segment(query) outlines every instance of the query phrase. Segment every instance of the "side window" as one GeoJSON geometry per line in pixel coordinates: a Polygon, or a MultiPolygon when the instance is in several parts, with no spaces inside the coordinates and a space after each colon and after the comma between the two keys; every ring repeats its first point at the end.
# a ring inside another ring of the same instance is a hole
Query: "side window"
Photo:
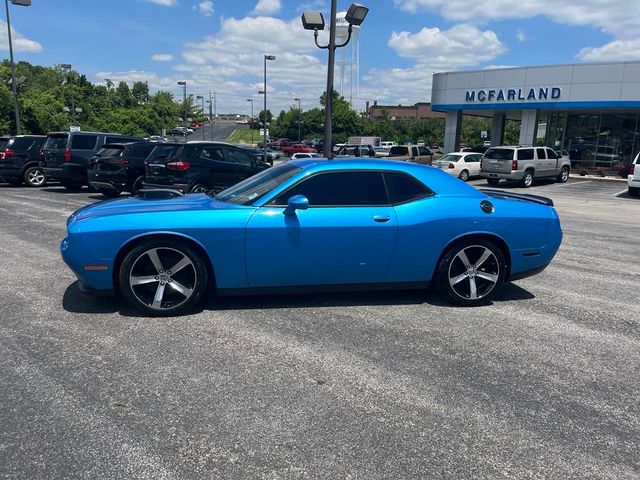
{"type": "Polygon", "coordinates": [[[93,150],[96,146],[97,141],[98,137],[95,135],[74,135],[72,138],[70,149],[87,150],[93,150]]]}
{"type": "Polygon", "coordinates": [[[423,184],[414,178],[406,174],[398,173],[385,172],[384,176],[387,186],[392,204],[400,204],[427,197],[432,196],[433,192],[423,184]]]}
{"type": "Polygon", "coordinates": [[[411,155],[414,156],[418,156],[418,151],[417,147],[412,147],[411,150],[411,155]]]}
{"type": "Polygon", "coordinates": [[[12,148],[16,150],[28,150],[34,142],[33,138],[27,137],[16,137],[13,142],[11,146],[11,148],[12,148]]]}
{"type": "Polygon", "coordinates": [[[203,146],[200,150],[198,157],[205,160],[214,161],[225,161],[224,155],[221,147],[217,146],[203,146]]]}
{"type": "Polygon", "coordinates": [[[536,151],[538,159],[546,159],[546,152],[545,154],[546,149],[542,148],[537,148],[536,151]]]}
{"type": "Polygon", "coordinates": [[[534,156],[534,149],[532,148],[527,148],[525,149],[521,149],[517,151],[517,159],[520,160],[533,160],[534,156]]]}
{"type": "Polygon", "coordinates": [[[304,195],[309,201],[310,206],[352,206],[385,205],[390,204],[381,172],[370,171],[354,172],[345,171],[343,172],[336,172],[320,173],[302,181],[282,194],[272,203],[276,205],[286,205],[290,197],[297,195],[304,195]]]}
{"type": "Polygon", "coordinates": [[[558,156],[554,150],[550,149],[546,149],[547,154],[547,158],[552,159],[557,159],[558,157],[558,156]]]}
{"type": "Polygon", "coordinates": [[[430,155],[430,151],[425,147],[423,146],[422,146],[418,147],[418,148],[420,156],[426,156],[430,155]]]}
{"type": "Polygon", "coordinates": [[[236,149],[228,148],[224,148],[224,155],[227,162],[236,164],[249,165],[249,166],[253,164],[252,158],[246,153],[236,149]]]}

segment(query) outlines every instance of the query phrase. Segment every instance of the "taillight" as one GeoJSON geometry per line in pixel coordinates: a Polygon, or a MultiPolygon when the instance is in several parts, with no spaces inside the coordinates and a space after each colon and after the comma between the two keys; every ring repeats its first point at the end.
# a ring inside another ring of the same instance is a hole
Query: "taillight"
{"type": "Polygon", "coordinates": [[[450,169],[454,169],[455,167],[456,166],[452,163],[449,163],[449,164],[448,168],[450,169]]]}
{"type": "Polygon", "coordinates": [[[0,153],[0,160],[6,160],[8,159],[16,153],[14,151],[10,149],[7,149],[1,152],[0,153]]]}
{"type": "Polygon", "coordinates": [[[71,151],[67,146],[64,151],[64,162],[71,162],[71,151]]]}
{"type": "Polygon", "coordinates": [[[628,174],[633,176],[635,168],[635,163],[634,165],[633,163],[628,165],[628,174]]]}
{"type": "Polygon", "coordinates": [[[513,171],[518,170],[518,161],[516,160],[512,160],[512,163],[511,168],[513,171]]]}
{"type": "Polygon", "coordinates": [[[167,164],[166,165],[167,168],[174,170],[182,171],[186,170],[190,168],[190,163],[185,161],[178,161],[176,162],[171,162],[167,164]]]}

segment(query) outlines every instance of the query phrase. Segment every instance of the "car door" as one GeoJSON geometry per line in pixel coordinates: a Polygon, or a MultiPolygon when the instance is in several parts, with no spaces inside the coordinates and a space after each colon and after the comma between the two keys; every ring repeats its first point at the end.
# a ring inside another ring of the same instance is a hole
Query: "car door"
{"type": "Polygon", "coordinates": [[[253,287],[378,283],[386,280],[397,236],[397,221],[395,212],[389,202],[381,171],[333,171],[318,173],[304,179],[259,209],[248,222],[246,238],[247,272],[249,285],[253,287]],[[292,215],[283,215],[288,199],[296,195],[303,195],[309,199],[309,209],[298,210],[292,215]]]}
{"type": "Polygon", "coordinates": [[[480,176],[480,169],[482,154],[471,154],[464,157],[465,166],[469,172],[470,176],[480,176]]]}
{"type": "Polygon", "coordinates": [[[548,159],[545,148],[536,148],[536,156],[537,158],[536,163],[536,176],[548,176],[553,174],[550,159],[548,159]]]}
{"type": "Polygon", "coordinates": [[[545,148],[548,160],[549,166],[549,175],[555,175],[559,174],[559,166],[558,155],[554,150],[550,148],[545,148]]]}

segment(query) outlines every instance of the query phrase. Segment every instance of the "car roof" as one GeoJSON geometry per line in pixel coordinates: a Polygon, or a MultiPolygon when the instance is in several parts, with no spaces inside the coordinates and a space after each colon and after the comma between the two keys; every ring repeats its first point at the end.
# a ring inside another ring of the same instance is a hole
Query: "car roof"
{"type": "Polygon", "coordinates": [[[332,160],[325,158],[317,158],[295,159],[290,160],[286,163],[314,173],[324,171],[353,170],[378,170],[395,171],[412,175],[438,194],[445,196],[459,196],[484,197],[484,195],[475,188],[461,181],[438,168],[405,161],[388,160],[375,158],[355,158],[351,157],[332,160]]]}

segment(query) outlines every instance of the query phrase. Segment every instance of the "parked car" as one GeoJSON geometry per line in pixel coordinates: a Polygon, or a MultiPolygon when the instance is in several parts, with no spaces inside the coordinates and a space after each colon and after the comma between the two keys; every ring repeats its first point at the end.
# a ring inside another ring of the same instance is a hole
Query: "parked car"
{"type": "MultiPolygon", "coordinates": [[[[263,160],[266,152],[262,149],[244,145],[238,145],[238,147],[245,149],[249,153],[257,160],[263,160]]],[[[273,150],[267,148],[266,153],[266,159],[269,164],[273,166],[275,160],[281,156],[280,153],[276,154],[273,150]]]]}
{"type": "Polygon", "coordinates": [[[154,135],[144,139],[150,142],[157,143],[164,143],[169,141],[167,137],[155,135],[154,135]]]}
{"type": "Polygon", "coordinates": [[[392,141],[383,141],[385,142],[381,142],[380,147],[384,149],[388,150],[397,145],[397,143],[392,141]]]}
{"type": "Polygon", "coordinates": [[[136,142],[132,143],[107,144],[90,159],[88,165],[88,184],[106,197],[118,197],[123,191],[135,193],[141,188],[144,180],[145,172],[144,162],[151,152],[159,144],[147,142],[136,142]]]}
{"type": "Polygon", "coordinates": [[[4,147],[4,145],[11,137],[7,135],[3,135],[1,136],[0,137],[0,149],[4,147]]]}
{"type": "Polygon", "coordinates": [[[567,182],[569,177],[571,165],[569,160],[563,157],[559,157],[553,149],[546,147],[499,146],[488,149],[481,163],[481,176],[487,179],[489,185],[497,186],[501,179],[517,181],[525,188],[530,187],[536,178],[556,178],[558,182],[567,182]]]}
{"type": "Polygon", "coordinates": [[[302,144],[294,144],[290,146],[284,146],[280,148],[283,154],[290,156],[296,153],[317,153],[315,149],[306,145],[302,144]]]}
{"type": "Polygon", "coordinates": [[[274,149],[278,150],[282,150],[283,147],[287,147],[291,146],[294,142],[290,139],[286,138],[280,138],[271,142],[271,147],[274,149]]]}
{"type": "Polygon", "coordinates": [[[78,210],[67,220],[67,235],[60,245],[63,259],[79,279],[80,290],[87,292],[119,291],[130,304],[150,315],[174,315],[191,310],[213,287],[218,294],[245,294],[279,289],[283,291],[410,288],[425,289],[431,283],[449,302],[467,307],[488,303],[505,283],[539,273],[551,262],[561,244],[562,230],[552,201],[543,197],[490,190],[480,191],[436,169],[410,163],[358,159],[341,161],[289,161],[269,169],[214,196],[210,194],[161,196],[145,191],[140,196],[98,203],[78,210]]]}
{"type": "Polygon", "coordinates": [[[628,176],[628,192],[630,196],[636,197],[640,196],[640,154],[638,154],[629,168],[630,172],[628,176]]]}
{"type": "Polygon", "coordinates": [[[46,175],[62,183],[64,187],[70,190],[78,190],[87,184],[87,169],[88,161],[106,144],[141,141],[141,138],[109,133],[95,132],[55,132],[48,135],[42,150],[42,160],[41,165],[44,169],[46,175]]]}
{"type": "Polygon", "coordinates": [[[347,145],[340,148],[335,155],[336,158],[357,157],[375,157],[376,153],[371,145],[347,145]]]}
{"type": "Polygon", "coordinates": [[[321,155],[317,153],[296,153],[291,156],[292,161],[293,160],[297,159],[312,158],[321,158],[321,155]]]}
{"type": "Polygon", "coordinates": [[[390,149],[388,159],[401,160],[430,165],[432,160],[432,155],[429,149],[424,146],[410,145],[398,145],[400,146],[395,146],[390,149]]]}
{"type": "Polygon", "coordinates": [[[377,158],[384,158],[389,156],[389,154],[390,148],[380,147],[376,148],[374,148],[375,156],[377,158]]]}
{"type": "Polygon", "coordinates": [[[13,186],[19,186],[24,182],[27,186],[34,187],[41,187],[45,185],[47,178],[42,167],[40,165],[40,152],[47,136],[25,135],[8,137],[4,142],[0,141],[0,182],[4,181],[13,186]]]}
{"type": "Polygon", "coordinates": [[[163,156],[148,159],[144,184],[144,188],[161,188],[174,189],[182,193],[211,191],[218,192],[243,180],[269,167],[269,165],[257,159],[244,149],[233,145],[221,142],[192,142],[185,144],[177,144],[163,156]]]}
{"type": "Polygon", "coordinates": [[[433,165],[441,169],[447,173],[456,177],[465,182],[469,180],[472,177],[476,177],[480,175],[480,171],[481,161],[483,157],[482,153],[466,152],[458,152],[445,155],[433,163],[433,165]]]}

